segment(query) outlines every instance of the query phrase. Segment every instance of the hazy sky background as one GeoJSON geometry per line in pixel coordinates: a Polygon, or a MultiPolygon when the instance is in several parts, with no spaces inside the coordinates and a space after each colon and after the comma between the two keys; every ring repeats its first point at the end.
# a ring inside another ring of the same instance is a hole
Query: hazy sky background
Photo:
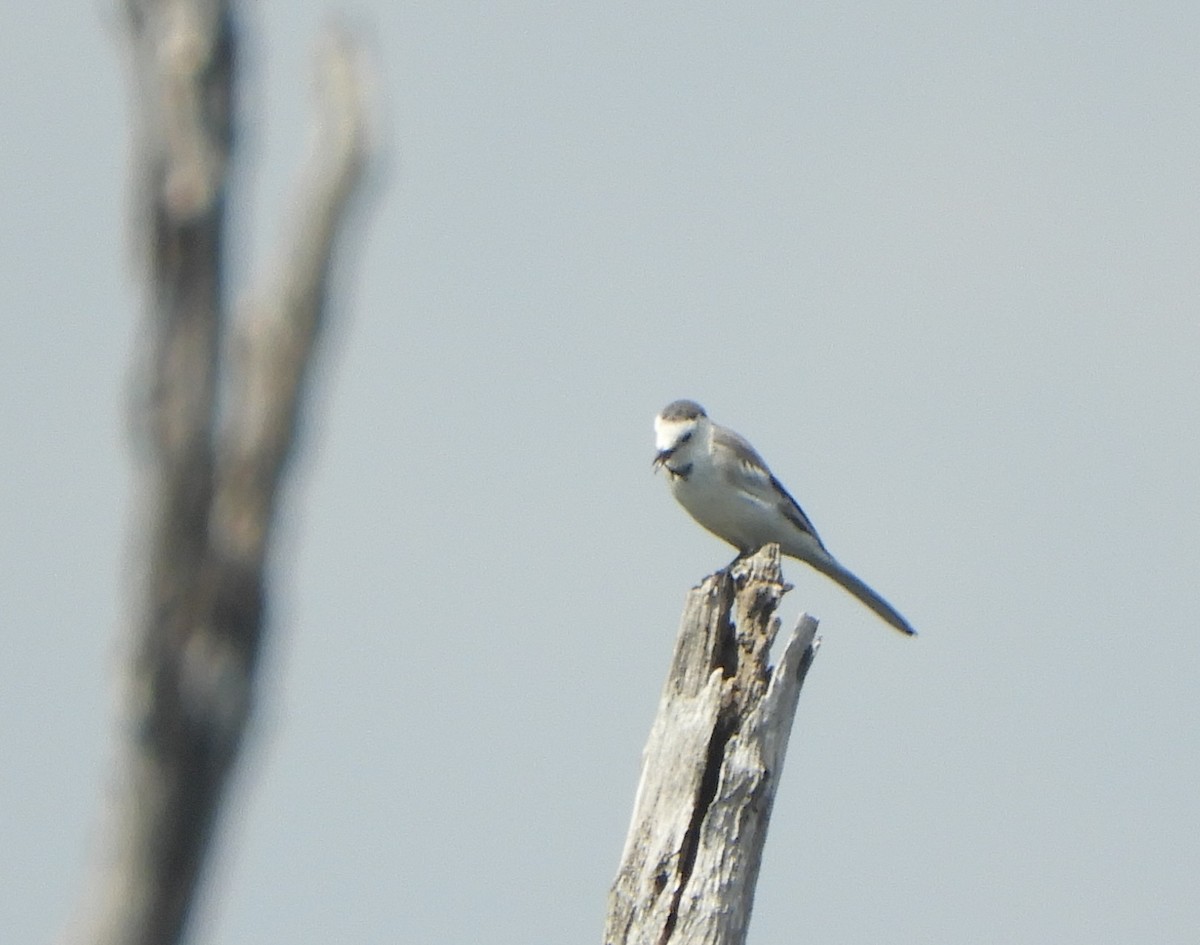
{"type": "MultiPolygon", "coordinates": [[[[639,765],[687,589],[731,556],[677,507],[651,471],[653,414],[670,399],[691,397],[753,440],[840,558],[894,602],[922,632],[910,641],[794,561],[782,615],[818,614],[825,642],[805,689],[768,841],[750,937],[754,943],[1194,943],[1200,926],[1200,489],[1200,55],[1200,3],[1187,2],[418,4],[308,0],[252,6],[243,180],[235,200],[245,273],[277,232],[308,129],[311,59],[322,24],[339,8],[371,32],[391,159],[341,322],[325,357],[301,472],[288,496],[264,701],[195,942],[596,943],[631,808],[639,765]]],[[[0,754],[0,941],[50,942],[72,912],[92,861],[114,737],[114,686],[129,602],[134,470],[127,413],[141,302],[127,232],[128,99],[118,5],[51,3],[0,6],[0,530],[0,754]]]]}

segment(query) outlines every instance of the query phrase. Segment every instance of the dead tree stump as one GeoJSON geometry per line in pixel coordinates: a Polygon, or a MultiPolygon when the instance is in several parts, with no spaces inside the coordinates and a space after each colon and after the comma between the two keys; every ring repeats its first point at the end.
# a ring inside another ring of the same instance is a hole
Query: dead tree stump
{"type": "Polygon", "coordinates": [[[769,666],[770,649],[780,625],[774,611],[788,588],[782,580],[778,547],[772,545],[707,578],[690,592],[682,618],[674,656],[645,752],[635,807],[618,874],[611,889],[605,935],[605,945],[734,945],[745,941],[766,833],[801,686],[819,645],[816,619],[804,615],[783,648],[776,666],[769,666]]]}

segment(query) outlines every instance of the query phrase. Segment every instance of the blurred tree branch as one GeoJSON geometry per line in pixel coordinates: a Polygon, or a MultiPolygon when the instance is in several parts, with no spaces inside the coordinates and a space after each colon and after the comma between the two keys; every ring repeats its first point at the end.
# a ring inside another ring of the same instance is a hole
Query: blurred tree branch
{"type": "Polygon", "coordinates": [[[805,614],[786,642],[776,666],[769,665],[769,652],[780,625],[774,613],[784,592],[777,545],[771,545],[704,580],[687,598],[672,662],[646,748],[633,816],[618,872],[611,890],[604,945],[740,945],[745,942],[767,829],[801,687],[819,645],[816,620],[805,614]]]}
{"type": "Polygon", "coordinates": [[[268,560],[280,489],[297,441],[308,376],[330,303],[330,274],[371,154],[367,130],[365,76],[358,51],[345,36],[332,37],[323,56],[319,131],[281,261],[233,317],[229,299],[229,174],[237,143],[238,25],[232,3],[221,0],[126,0],[137,106],[135,224],[148,290],[148,322],[137,426],[148,467],[140,496],[138,554],[142,567],[119,764],[107,813],[106,849],[71,939],[100,945],[167,945],[181,939],[197,892],[220,807],[255,701],[255,684],[265,627],[268,560]]]}

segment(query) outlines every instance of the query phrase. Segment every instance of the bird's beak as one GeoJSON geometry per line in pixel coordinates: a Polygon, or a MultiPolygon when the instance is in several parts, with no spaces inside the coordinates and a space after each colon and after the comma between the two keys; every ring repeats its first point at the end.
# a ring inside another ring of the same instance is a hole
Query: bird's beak
{"type": "Polygon", "coordinates": [[[652,467],[656,473],[671,457],[676,452],[675,448],[659,450],[652,462],[652,467]]]}

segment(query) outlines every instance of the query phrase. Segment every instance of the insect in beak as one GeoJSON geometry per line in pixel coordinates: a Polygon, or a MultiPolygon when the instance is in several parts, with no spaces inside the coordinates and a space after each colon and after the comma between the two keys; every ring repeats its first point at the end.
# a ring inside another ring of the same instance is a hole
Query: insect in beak
{"type": "Polygon", "coordinates": [[[676,451],[676,447],[659,451],[652,462],[652,467],[656,472],[667,462],[676,451]]]}

